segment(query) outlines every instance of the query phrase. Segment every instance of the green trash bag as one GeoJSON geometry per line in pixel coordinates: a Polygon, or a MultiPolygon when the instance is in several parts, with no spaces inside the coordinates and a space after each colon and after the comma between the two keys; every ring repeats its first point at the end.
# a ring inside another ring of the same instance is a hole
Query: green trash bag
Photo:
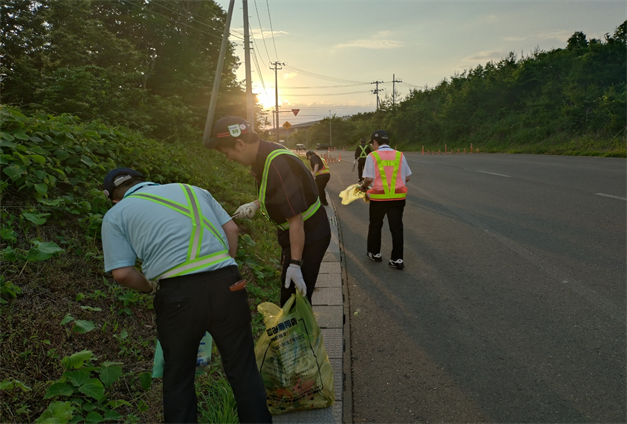
{"type": "Polygon", "coordinates": [[[293,411],[323,408],[333,405],[335,397],[334,392],[333,371],[324,346],[322,334],[309,303],[297,289],[281,309],[275,304],[266,302],[259,305],[258,310],[263,317],[266,330],[257,342],[255,349],[257,364],[264,382],[269,410],[274,416],[293,411]]]}

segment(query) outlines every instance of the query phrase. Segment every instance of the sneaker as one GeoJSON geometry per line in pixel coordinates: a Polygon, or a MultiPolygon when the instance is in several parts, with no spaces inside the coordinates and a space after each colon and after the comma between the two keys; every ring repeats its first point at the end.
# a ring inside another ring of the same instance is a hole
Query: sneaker
{"type": "Polygon", "coordinates": [[[369,252],[368,251],[367,256],[371,261],[378,262],[382,262],[382,256],[380,253],[374,254],[369,252]]]}
{"type": "Polygon", "coordinates": [[[397,259],[399,260],[390,260],[388,266],[389,264],[389,267],[401,270],[404,268],[404,264],[402,259],[397,259]]]}

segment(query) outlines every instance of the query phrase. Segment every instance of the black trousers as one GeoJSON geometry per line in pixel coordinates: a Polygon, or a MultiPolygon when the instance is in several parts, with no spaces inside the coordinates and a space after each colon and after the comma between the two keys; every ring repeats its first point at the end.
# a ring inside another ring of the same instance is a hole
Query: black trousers
{"type": "Polygon", "coordinates": [[[324,205],[328,204],[326,196],[325,189],[330,179],[330,174],[322,174],[315,177],[315,182],[317,186],[321,203],[324,205]]]}
{"type": "MultiPolygon", "coordinates": [[[[329,236],[304,246],[302,258],[303,262],[301,269],[307,289],[307,298],[312,305],[312,296],[320,269],[320,266],[330,242],[331,236],[329,236]]],[[[293,282],[287,290],[285,284],[286,271],[290,264],[291,256],[291,252],[289,247],[282,249],[282,263],[283,269],[281,277],[281,291],[280,306],[284,305],[296,289],[293,282]]]]}
{"type": "Polygon", "coordinates": [[[366,158],[359,158],[358,161],[358,177],[360,181],[363,179],[363,171],[365,166],[366,158]]]}
{"type": "Polygon", "coordinates": [[[406,203],[405,199],[401,200],[387,201],[369,201],[369,228],[367,242],[367,251],[375,254],[380,253],[381,245],[381,232],[383,225],[383,218],[387,215],[389,227],[392,237],[393,248],[391,254],[391,260],[403,259],[403,224],[402,220],[404,208],[406,203]]]}
{"type": "Polygon", "coordinates": [[[154,301],[157,319],[157,331],[163,350],[165,363],[163,379],[163,398],[165,423],[197,423],[197,401],[195,389],[195,371],[198,346],[206,330],[211,334],[221,355],[223,366],[237,402],[239,420],[243,423],[271,423],[272,418],[267,406],[265,389],[256,364],[251,324],[251,316],[246,289],[231,292],[228,287],[242,278],[236,266],[228,266],[215,271],[189,275],[162,280],[154,301]]]}

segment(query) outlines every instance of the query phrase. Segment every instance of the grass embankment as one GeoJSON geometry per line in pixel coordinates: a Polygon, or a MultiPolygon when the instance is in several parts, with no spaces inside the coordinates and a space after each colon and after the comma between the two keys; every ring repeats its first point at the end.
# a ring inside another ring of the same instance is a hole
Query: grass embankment
{"type": "MultiPolygon", "coordinates": [[[[0,136],[2,175],[0,186],[1,239],[0,243],[2,312],[0,318],[2,363],[0,417],[1,422],[32,422],[43,416],[58,418],[57,422],[98,421],[162,422],[161,379],[148,379],[152,369],[156,334],[152,297],[125,289],[104,272],[100,236],[101,219],[110,206],[102,191],[101,182],[107,171],[120,165],[139,169],[149,180],[162,183],[183,182],[207,188],[229,213],[255,196],[253,180],[246,169],[201,146],[199,141],[187,144],[163,144],[122,129],[113,129],[98,123],[82,123],[70,116],[23,116],[18,110],[1,107],[2,130],[0,136]]],[[[264,218],[239,221],[241,234],[237,260],[248,282],[251,310],[255,315],[253,331],[259,334],[264,324],[256,312],[256,305],[264,301],[278,302],[279,278],[279,252],[274,229],[264,218]]],[[[237,422],[234,405],[215,349],[210,373],[197,379],[201,420],[205,422],[237,422]]]]}

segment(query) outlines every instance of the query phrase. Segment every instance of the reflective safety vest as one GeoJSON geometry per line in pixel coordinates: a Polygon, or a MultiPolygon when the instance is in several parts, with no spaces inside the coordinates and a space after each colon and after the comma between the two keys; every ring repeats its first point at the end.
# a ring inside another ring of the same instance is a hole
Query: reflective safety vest
{"type": "Polygon", "coordinates": [[[366,158],[368,155],[367,150],[368,146],[367,145],[361,146],[363,145],[360,145],[357,147],[361,148],[361,152],[359,156],[360,160],[362,158],[366,158]]]}
{"type": "MultiPolygon", "coordinates": [[[[280,229],[285,230],[289,229],[289,225],[287,221],[280,224],[273,221],[270,217],[265,205],[267,189],[267,184],[269,169],[271,163],[273,159],[280,155],[285,154],[291,155],[298,160],[300,160],[300,158],[290,151],[286,149],[276,149],[269,154],[266,159],[259,189],[259,200],[262,213],[269,220],[277,225],[280,229]]],[[[319,198],[317,198],[315,203],[309,207],[306,211],[302,213],[303,221],[305,221],[311,217],[320,208],[321,204],[319,198]]]]}
{"type": "Polygon", "coordinates": [[[407,188],[400,172],[403,156],[402,152],[391,150],[393,151],[376,151],[371,153],[374,159],[375,171],[375,176],[372,189],[368,190],[367,192],[371,200],[376,201],[383,201],[402,200],[406,198],[407,188]]]}
{"type": "Polygon", "coordinates": [[[321,169],[318,169],[316,173],[315,172],[315,176],[326,174],[330,174],[327,163],[326,162],[321,156],[320,158],[323,165],[321,169]]]}
{"type": "Polygon", "coordinates": [[[174,277],[189,274],[200,269],[213,265],[231,258],[228,252],[228,245],[214,226],[209,220],[202,215],[201,208],[195,193],[191,186],[183,184],[179,184],[185,194],[187,201],[187,205],[182,204],[175,201],[151,194],[143,193],[134,193],[127,196],[151,201],[169,208],[186,216],[191,219],[192,227],[189,246],[186,261],[157,276],[156,280],[174,277]],[[214,237],[220,241],[224,249],[204,256],[200,256],[202,244],[203,230],[208,230],[214,237]]]}

